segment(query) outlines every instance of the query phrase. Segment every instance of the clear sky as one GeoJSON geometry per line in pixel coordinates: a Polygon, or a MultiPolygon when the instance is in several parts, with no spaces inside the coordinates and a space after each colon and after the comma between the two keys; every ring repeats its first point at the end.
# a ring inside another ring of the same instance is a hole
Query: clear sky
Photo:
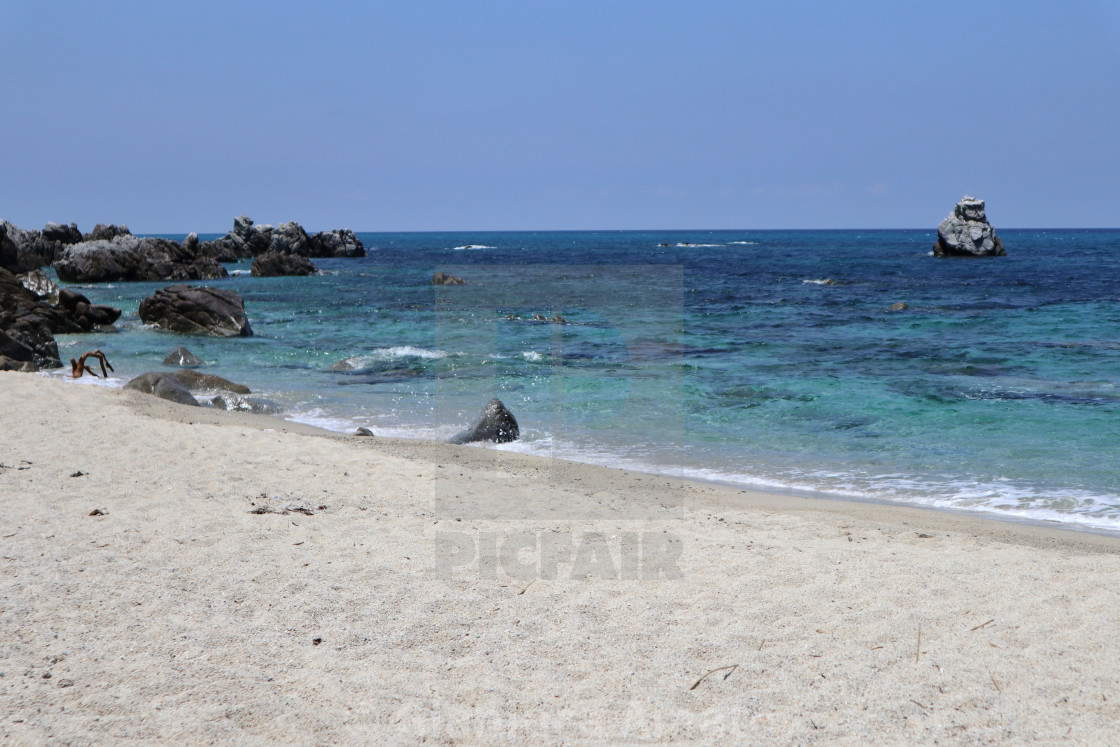
{"type": "Polygon", "coordinates": [[[382,0],[378,2],[0,0],[0,217],[31,228],[46,222],[125,222],[138,232],[224,232],[241,211],[261,222],[299,221],[312,230],[344,226],[358,230],[935,227],[965,192],[985,199],[995,227],[1120,227],[1120,4],[1115,0],[968,2],[745,0],[382,0]]]}

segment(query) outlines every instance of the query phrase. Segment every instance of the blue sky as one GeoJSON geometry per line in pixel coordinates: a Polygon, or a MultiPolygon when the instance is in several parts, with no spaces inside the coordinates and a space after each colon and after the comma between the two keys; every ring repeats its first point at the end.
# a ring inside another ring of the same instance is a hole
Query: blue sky
{"type": "Polygon", "coordinates": [[[1120,226],[1120,2],[1092,0],[1058,2],[785,2],[646,0],[471,2],[74,2],[0,0],[0,163],[0,217],[34,228],[47,221],[126,222],[137,232],[224,232],[241,211],[264,223],[296,219],[310,229],[348,226],[356,230],[934,227],[965,192],[985,199],[995,227],[1120,226]]]}

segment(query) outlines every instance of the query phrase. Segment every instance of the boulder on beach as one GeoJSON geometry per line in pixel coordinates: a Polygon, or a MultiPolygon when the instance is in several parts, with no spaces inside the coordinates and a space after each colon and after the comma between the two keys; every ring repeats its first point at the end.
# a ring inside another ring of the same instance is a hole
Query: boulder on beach
{"type": "Polygon", "coordinates": [[[233,412],[247,412],[255,414],[274,415],[282,413],[285,408],[279,404],[263,398],[245,397],[234,394],[225,394],[214,397],[210,402],[210,406],[215,408],[233,412]]]}
{"type": "Polygon", "coordinates": [[[183,285],[171,285],[144,299],[139,306],[140,319],[146,324],[151,324],[160,329],[188,334],[201,334],[221,337],[252,336],[252,331],[244,309],[244,302],[241,295],[231,290],[220,290],[212,287],[183,285]]]}
{"type": "Polygon", "coordinates": [[[436,272],[433,276],[430,282],[433,285],[462,285],[466,282],[461,278],[442,272],[436,272]]]}
{"type": "Polygon", "coordinates": [[[250,388],[244,385],[238,384],[216,375],[202,373],[189,369],[184,369],[167,373],[192,391],[223,391],[238,394],[251,394],[250,388]]]}
{"type": "Polygon", "coordinates": [[[124,389],[134,390],[149,394],[171,401],[186,405],[199,406],[199,404],[187,387],[170,373],[157,371],[144,373],[132,379],[124,385],[124,389]]]}
{"type": "Polygon", "coordinates": [[[61,280],[69,282],[89,283],[119,281],[185,280],[215,279],[228,277],[227,271],[214,258],[202,256],[169,239],[124,235],[108,240],[93,240],[67,246],[53,266],[61,280]]]}
{"type": "Polygon", "coordinates": [[[465,430],[457,434],[447,441],[451,444],[463,444],[482,441],[489,441],[497,443],[505,443],[515,441],[519,436],[519,427],[514,416],[499,399],[495,398],[488,403],[474,423],[465,430]]]}
{"type": "Polygon", "coordinates": [[[971,257],[1002,256],[1006,255],[1001,239],[995,235],[995,231],[987,219],[984,201],[967,195],[954,206],[953,212],[938,225],[938,239],[933,246],[935,257],[971,257]]]}
{"type": "Polygon", "coordinates": [[[258,256],[253,260],[251,268],[251,275],[255,277],[298,276],[315,275],[318,271],[314,264],[306,257],[284,251],[270,250],[258,256]]]}
{"type": "Polygon", "coordinates": [[[190,367],[204,365],[204,361],[196,356],[184,346],[179,346],[168,354],[162,361],[163,365],[173,365],[185,367],[190,367]]]}

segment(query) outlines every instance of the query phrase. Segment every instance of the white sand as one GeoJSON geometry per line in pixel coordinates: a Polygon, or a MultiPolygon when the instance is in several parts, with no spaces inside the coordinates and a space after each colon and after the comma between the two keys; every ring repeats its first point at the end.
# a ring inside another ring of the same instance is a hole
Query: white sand
{"type": "Polygon", "coordinates": [[[3,372],[0,383],[0,737],[19,743],[399,742],[626,743],[679,740],[778,743],[1114,741],[1120,717],[1120,540],[916,509],[762,495],[471,447],[329,436],[283,421],[177,406],[143,395],[3,372]],[[550,569],[516,567],[540,558],[536,550],[448,569],[447,540],[509,548],[521,538],[562,546],[577,549],[550,569]],[[629,541],[679,552],[680,578],[645,579],[629,541]],[[259,506],[312,512],[249,514],[259,506]],[[690,688],[709,669],[737,665],[690,688]]]}

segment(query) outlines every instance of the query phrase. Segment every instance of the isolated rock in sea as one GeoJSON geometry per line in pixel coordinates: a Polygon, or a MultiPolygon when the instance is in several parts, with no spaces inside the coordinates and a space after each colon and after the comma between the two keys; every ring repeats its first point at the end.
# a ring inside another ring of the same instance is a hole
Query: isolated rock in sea
{"type": "Polygon", "coordinates": [[[328,368],[329,371],[348,371],[355,370],[356,366],[352,362],[350,358],[337,361],[328,368]]]}
{"type": "Polygon", "coordinates": [[[228,277],[227,270],[211,257],[200,257],[173,240],[127,235],[108,240],[96,240],[68,246],[53,266],[61,280],[68,282],[91,282],[216,279],[228,277]]]}
{"type": "Polygon", "coordinates": [[[442,272],[436,272],[431,279],[431,285],[462,285],[466,282],[461,278],[442,272]]]}
{"type": "Polygon", "coordinates": [[[249,412],[254,414],[275,415],[283,412],[285,407],[264,398],[244,397],[234,394],[223,394],[213,398],[210,403],[212,407],[229,411],[249,412]]]}
{"type": "Polygon", "coordinates": [[[938,225],[938,240],[933,246],[934,255],[941,257],[968,257],[1001,256],[1006,255],[1001,239],[995,235],[994,229],[987,220],[984,201],[966,195],[962,200],[957,203],[952,213],[938,225]]]}
{"type": "Polygon", "coordinates": [[[147,372],[134,378],[124,385],[124,389],[134,390],[153,395],[168,400],[186,405],[199,406],[198,402],[191,393],[180,381],[170,374],[165,372],[147,372]]]}
{"type": "Polygon", "coordinates": [[[139,306],[139,314],[142,321],[165,330],[189,334],[202,334],[222,337],[251,336],[252,331],[244,309],[244,302],[241,295],[231,290],[221,290],[205,286],[171,285],[144,299],[139,306]]]}
{"type": "Polygon", "coordinates": [[[487,404],[478,418],[470,427],[449,439],[447,443],[456,444],[462,444],[481,441],[490,441],[498,443],[506,443],[516,440],[519,436],[519,427],[514,416],[499,399],[495,398],[487,404]]]}
{"type": "Polygon", "coordinates": [[[902,311],[908,310],[908,305],[904,302],[896,302],[891,305],[888,310],[893,312],[902,311]]]}
{"type": "Polygon", "coordinates": [[[366,256],[366,252],[363,244],[351,229],[335,229],[314,234],[310,237],[314,248],[310,256],[328,258],[354,258],[366,256]]]}
{"type": "Polygon", "coordinates": [[[224,391],[239,394],[251,394],[250,388],[244,385],[233,382],[219,376],[202,373],[190,369],[186,369],[167,373],[192,391],[224,391]]]}
{"type": "Polygon", "coordinates": [[[184,346],[179,346],[168,354],[161,362],[165,365],[173,365],[186,367],[190,367],[204,365],[204,361],[195,355],[184,346]]]}
{"type": "Polygon", "coordinates": [[[251,268],[251,275],[257,277],[294,276],[305,276],[317,274],[318,270],[308,257],[283,251],[270,250],[254,258],[251,268]]]}
{"type": "Polygon", "coordinates": [[[82,240],[87,241],[110,241],[120,236],[127,236],[132,235],[130,230],[127,225],[121,224],[102,224],[98,223],[90,233],[84,234],[82,240]]]}

